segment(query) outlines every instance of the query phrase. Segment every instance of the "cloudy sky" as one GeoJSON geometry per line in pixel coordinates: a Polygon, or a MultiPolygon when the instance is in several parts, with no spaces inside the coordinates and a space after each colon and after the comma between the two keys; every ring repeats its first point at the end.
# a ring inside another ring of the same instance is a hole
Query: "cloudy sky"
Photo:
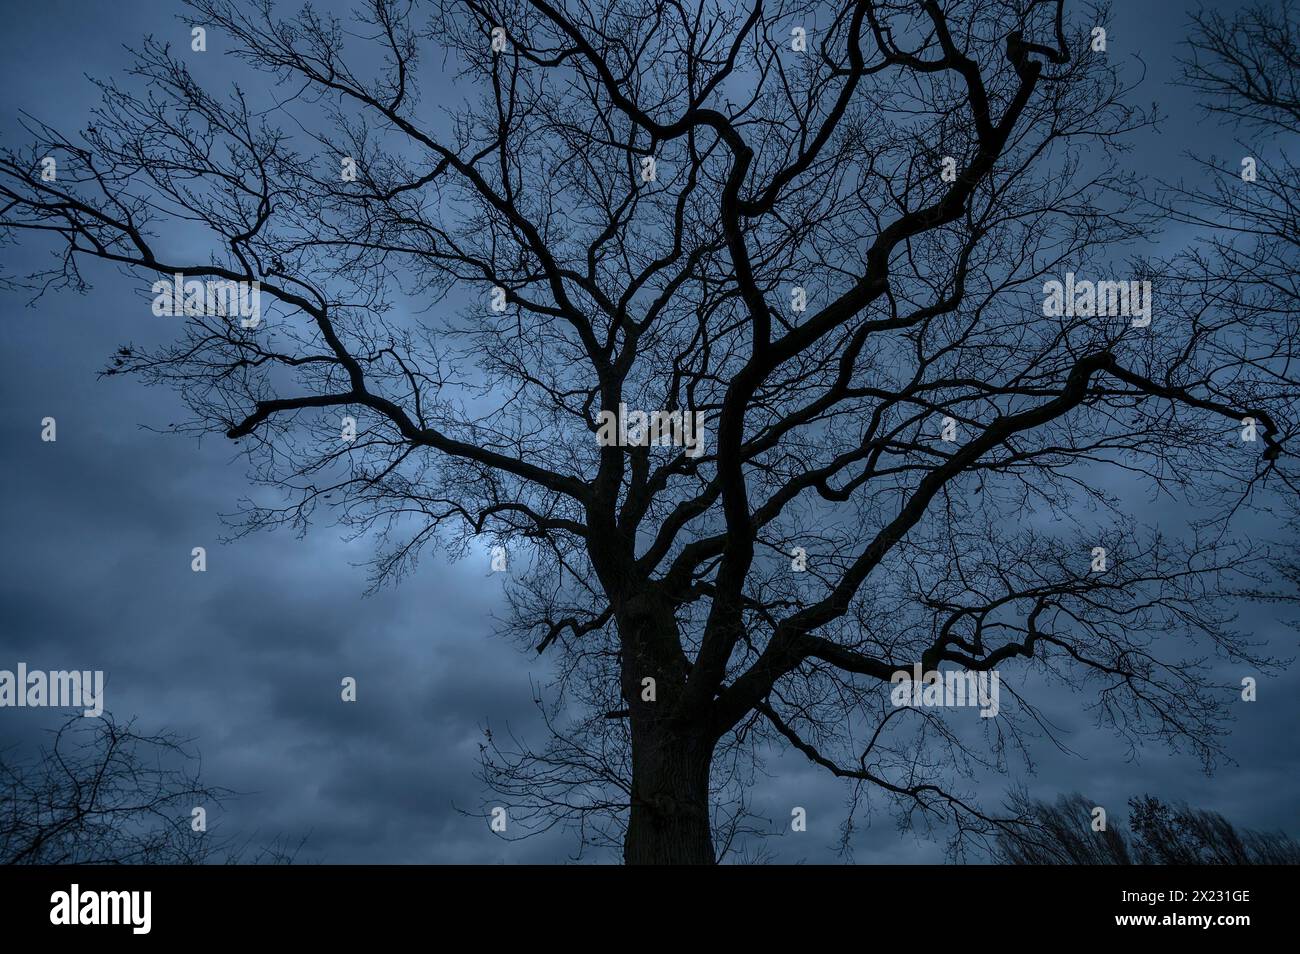
{"type": "MultiPolygon", "coordinates": [[[[490,634],[502,596],[485,557],[451,564],[434,555],[398,588],[363,598],[368,541],[345,542],[327,526],[299,539],[287,533],[262,534],[223,546],[221,519],[248,489],[243,463],[223,440],[196,441],[160,433],[184,414],[176,394],[128,380],[95,376],[117,345],[163,341],[170,329],[141,303],[140,286],[110,269],[91,267],[92,294],[50,294],[31,308],[24,294],[0,293],[7,345],[0,352],[4,548],[0,552],[0,667],[103,669],[108,675],[107,706],[119,718],[136,717],[142,729],[171,729],[196,740],[206,781],[244,792],[217,819],[227,834],[308,839],[300,860],[332,862],[550,862],[568,859],[576,846],[561,832],[521,842],[502,842],[474,812],[489,796],[473,778],[482,726],[509,726],[519,735],[539,734],[529,681],[546,681],[546,665],[490,634]],[[339,679],[355,675],[361,688],[357,705],[339,702],[339,679]],[[207,547],[208,572],[190,572],[190,551],[207,547]],[[58,442],[40,442],[40,420],[57,418],[58,442]]],[[[1101,805],[1149,791],[1218,810],[1243,825],[1300,832],[1300,761],[1295,729],[1300,710],[1300,670],[1287,674],[1262,680],[1259,704],[1241,707],[1227,752],[1237,762],[1206,778],[1193,758],[1150,749],[1134,755],[1094,728],[1080,698],[1046,687],[1039,699],[1070,745],[1069,753],[1044,744],[1035,753],[1035,774],[1015,773],[1038,796],[1081,790],[1101,805]]],[[[129,61],[122,47],[150,33],[188,43],[172,0],[45,0],[35,4],[5,3],[0,52],[4,96],[0,136],[13,143],[19,109],[69,130],[81,127],[96,96],[86,76],[112,77],[129,61]]],[[[1125,0],[1109,25],[1110,52],[1147,71],[1141,99],[1158,102],[1169,119],[1132,154],[1139,172],[1176,175],[1185,150],[1213,152],[1232,137],[1197,116],[1185,94],[1168,85],[1186,13],[1181,0],[1125,0]]],[[[779,861],[833,861],[846,791],[798,755],[773,758],[754,796],[755,810],[780,830],[792,804],[808,808],[809,831],[769,838],[768,849],[779,861]]],[[[942,861],[942,844],[898,834],[886,813],[860,820],[853,857],[860,863],[942,861]]],[[[2,709],[0,745],[29,750],[59,718],[48,710],[2,709]]],[[[1247,622],[1278,656],[1295,655],[1296,636],[1265,611],[1250,608],[1247,622]]],[[[35,246],[0,248],[5,270],[28,271],[50,253],[35,246]]],[[[984,781],[985,799],[999,802],[1009,779],[984,781]]]]}

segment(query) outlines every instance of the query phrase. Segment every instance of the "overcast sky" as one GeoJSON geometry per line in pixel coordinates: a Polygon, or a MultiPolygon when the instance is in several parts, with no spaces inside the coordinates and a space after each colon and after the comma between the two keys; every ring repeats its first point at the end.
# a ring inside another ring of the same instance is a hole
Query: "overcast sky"
{"type": "MultiPolygon", "coordinates": [[[[228,835],[309,837],[300,860],[336,862],[550,862],[570,858],[575,844],[562,832],[511,844],[494,837],[483,820],[457,811],[479,809],[488,796],[473,778],[482,726],[506,726],[525,736],[538,732],[529,681],[546,682],[546,664],[491,636],[501,591],[484,558],[449,564],[435,554],[397,589],[364,598],[369,541],[343,542],[337,530],[319,527],[302,540],[281,531],[222,545],[219,514],[232,511],[248,487],[242,460],[219,438],[204,442],[158,433],[185,415],[176,394],[128,379],[96,379],[117,345],[163,341],[172,329],[141,303],[140,286],[111,269],[91,268],[92,294],[50,294],[32,308],[21,294],[0,293],[6,336],[0,359],[4,544],[0,564],[0,668],[103,669],[108,675],[107,706],[118,718],[137,717],[142,729],[171,729],[196,740],[206,781],[245,792],[218,819],[228,835]],[[338,680],[348,674],[359,679],[359,703],[341,704],[338,680]],[[40,420],[57,418],[58,442],[40,442],[40,420]],[[208,572],[191,573],[190,551],[207,547],[208,572]]],[[[1259,704],[1241,706],[1227,750],[1237,762],[1206,778],[1195,759],[1150,749],[1135,756],[1092,727],[1082,698],[1047,687],[1038,699],[1070,745],[1069,753],[1045,744],[1034,752],[1036,774],[1014,773],[1040,797],[1079,789],[1104,806],[1148,791],[1218,810],[1242,825],[1300,832],[1296,719],[1300,712],[1300,676],[1295,670],[1262,680],[1259,704]]],[[[96,95],[85,75],[118,76],[129,58],[121,47],[149,33],[189,46],[172,0],[46,0],[33,4],[8,1],[0,34],[0,79],[5,93],[0,136],[14,143],[19,108],[64,129],[82,128],[96,95]]],[[[1179,169],[1183,150],[1213,152],[1232,137],[1197,115],[1186,94],[1168,86],[1186,14],[1180,0],[1125,0],[1108,26],[1111,56],[1142,59],[1148,75],[1140,99],[1158,102],[1169,119],[1132,157],[1139,171],[1168,175],[1179,169]]],[[[781,830],[793,804],[808,808],[809,831],[770,838],[768,848],[780,861],[833,861],[846,790],[801,757],[788,755],[772,761],[754,794],[755,809],[781,830]]],[[[854,857],[859,863],[941,861],[943,845],[900,834],[884,812],[859,821],[854,857]]],[[[50,710],[0,709],[0,746],[29,747],[60,719],[50,710]]],[[[1246,618],[1277,655],[1295,655],[1296,635],[1262,610],[1246,618]]],[[[49,252],[35,247],[0,248],[6,270],[29,270],[49,252]]],[[[995,777],[982,783],[984,800],[997,804],[1012,780],[995,777]]],[[[209,57],[220,57],[220,37],[211,36],[209,57]]]]}

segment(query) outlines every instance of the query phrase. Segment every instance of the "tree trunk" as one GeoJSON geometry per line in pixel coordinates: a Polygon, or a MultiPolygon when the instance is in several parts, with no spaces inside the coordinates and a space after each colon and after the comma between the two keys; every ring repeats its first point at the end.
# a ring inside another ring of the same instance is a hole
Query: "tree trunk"
{"type": "Polygon", "coordinates": [[[630,815],[624,846],[624,859],[626,864],[714,864],[715,860],[710,828],[708,786],[713,747],[699,734],[675,732],[660,724],[639,725],[633,718],[633,773],[630,815]]]}
{"type": "Polygon", "coordinates": [[[624,844],[624,861],[628,864],[715,864],[710,826],[709,777],[715,739],[710,735],[700,713],[685,712],[681,705],[689,674],[670,604],[660,593],[643,590],[624,600],[617,610],[622,649],[622,694],[629,707],[632,766],[630,812],[624,844]]]}

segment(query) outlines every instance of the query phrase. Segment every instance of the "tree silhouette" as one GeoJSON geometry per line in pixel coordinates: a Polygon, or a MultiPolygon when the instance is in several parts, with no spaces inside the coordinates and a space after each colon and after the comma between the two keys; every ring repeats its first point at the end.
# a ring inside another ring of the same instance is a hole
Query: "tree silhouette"
{"type": "Polygon", "coordinates": [[[194,809],[214,810],[234,792],[201,783],[197,756],[186,747],[186,741],[170,733],[142,734],[132,722],[119,722],[108,714],[101,718],[71,717],[52,733],[52,743],[28,759],[16,759],[0,751],[0,864],[193,864],[240,861],[290,863],[297,850],[277,842],[249,852],[250,845],[218,837],[204,826],[196,831],[194,809]]]}
{"type": "MultiPolygon", "coordinates": [[[[1300,129],[1300,12],[1290,0],[1273,3],[1253,3],[1227,16],[1209,6],[1194,14],[1180,82],[1199,93],[1207,117],[1227,120],[1238,129],[1235,155],[1196,157],[1205,183],[1165,183],[1157,202],[1172,220],[1198,227],[1207,237],[1170,267],[1185,291],[1179,297],[1180,315],[1209,315],[1237,332],[1223,337],[1220,358],[1229,369],[1265,355],[1268,374],[1254,381],[1256,389],[1295,395],[1298,375],[1286,362],[1300,333],[1300,167],[1286,148],[1300,129]]],[[[1297,489],[1286,472],[1278,473],[1290,489],[1283,508],[1290,532],[1300,529],[1297,489]]],[[[1279,573],[1293,585],[1300,585],[1300,563],[1292,548],[1278,563],[1279,573]]]]}
{"type": "Polygon", "coordinates": [[[1300,859],[1300,846],[1287,833],[1240,830],[1219,813],[1190,807],[1184,803],[1172,805],[1152,795],[1129,799],[1128,830],[1112,821],[1100,833],[1092,828],[1093,802],[1078,793],[1059,797],[1055,804],[1029,798],[1024,792],[1016,792],[1011,799],[1015,812],[1029,822],[999,837],[996,859],[1007,864],[1148,865],[1160,864],[1213,865],[1296,864],[1300,859]]]}
{"type": "Polygon", "coordinates": [[[891,702],[896,670],[1031,671],[1079,687],[1125,745],[1156,739],[1213,763],[1232,694],[1209,677],[1208,654],[1264,668],[1232,621],[1231,593],[1267,580],[1266,552],[1208,522],[1166,537],[1141,519],[1151,497],[1238,512],[1288,466],[1295,394],[1268,385],[1279,345],[1225,367],[1217,358],[1240,324],[1169,321],[1161,275],[1116,251],[1150,226],[1123,162],[1126,135],[1149,122],[1105,49],[1105,11],[1054,0],[714,4],[377,0],[346,23],[310,8],[282,19],[269,1],[190,0],[191,20],[268,85],[215,95],[189,72],[195,52],[147,38],[127,79],[100,83],[104,103],[76,137],[29,119],[31,145],[0,157],[4,234],[56,247],[53,269],[14,283],[86,289],[82,263],[96,258],[153,280],[259,281],[263,308],[255,326],[199,309],[176,320],[176,342],[154,351],[124,345],[107,371],[177,388],[194,414],[181,432],[219,432],[243,445],[258,483],[284,494],[248,502],[239,529],[307,525],[324,513],[378,539],[374,583],[397,580],[434,540],[456,557],[492,544],[508,559],[509,630],[555,659],[543,745],[488,735],[483,771],[522,830],[569,823],[587,843],[621,844],[627,863],[712,863],[750,827],[745,791],[771,748],[788,745],[864,794],[888,797],[906,824],[946,824],[959,841],[994,836],[1016,819],[983,810],[963,788],[965,775],[1051,727],[1018,687],[995,718],[891,702]],[[1153,282],[1152,322],[1046,306],[1046,283],[1075,272],[1099,280],[1153,282]],[[700,422],[697,442],[650,439],[636,411],[700,422]],[[603,441],[610,414],[634,421],[625,441],[603,441]],[[1237,440],[1242,417],[1259,422],[1256,443],[1237,440]],[[41,178],[43,158],[56,158],[57,179],[41,178]]]}

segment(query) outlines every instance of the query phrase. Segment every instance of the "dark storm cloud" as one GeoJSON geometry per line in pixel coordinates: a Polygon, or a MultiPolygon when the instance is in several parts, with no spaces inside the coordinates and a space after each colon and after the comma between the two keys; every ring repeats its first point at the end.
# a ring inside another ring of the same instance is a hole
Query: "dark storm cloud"
{"type": "MultiPolygon", "coordinates": [[[[92,295],[53,294],[29,309],[22,294],[2,294],[6,339],[0,376],[4,546],[0,556],[0,669],[23,659],[36,668],[103,668],[108,675],[107,707],[120,718],[137,716],[148,730],[169,728],[196,740],[208,782],[246,792],[215,817],[225,830],[257,839],[309,837],[302,859],[341,862],[563,861],[574,846],[561,832],[523,843],[504,843],[459,810],[479,811],[488,796],[473,778],[484,723],[539,734],[529,678],[545,681],[546,666],[491,635],[501,589],[482,558],[452,564],[432,552],[400,587],[363,599],[368,540],[346,543],[326,524],[301,540],[287,533],[257,535],[222,546],[219,516],[248,491],[244,469],[228,443],[159,434],[185,414],[173,392],[94,376],[117,345],[165,340],[173,327],[151,315],[139,284],[110,269],[91,268],[92,295]],[[342,704],[338,686],[345,675],[359,680],[358,703],[342,704]],[[58,442],[39,441],[39,421],[48,414],[58,420],[58,442]],[[190,572],[190,550],[207,547],[208,572],[190,572]]],[[[1073,755],[1045,743],[1034,750],[1037,774],[1025,777],[1035,795],[1079,790],[1109,806],[1144,791],[1185,798],[1249,826],[1298,828],[1295,795],[1300,766],[1292,728],[1300,711],[1300,677],[1294,672],[1261,681],[1261,703],[1243,707],[1228,751],[1238,761],[1207,780],[1193,757],[1146,749],[1136,760],[1106,732],[1093,727],[1082,698],[1042,685],[1034,697],[1062,731],[1073,755]]],[[[54,2],[6,6],[0,73],[8,98],[2,113],[6,137],[15,135],[19,107],[64,128],[81,127],[94,98],[82,72],[110,76],[127,61],[119,46],[149,33],[187,38],[170,1],[54,2]]],[[[1133,155],[1138,171],[1163,174],[1177,167],[1179,153],[1224,142],[1196,119],[1184,94],[1166,87],[1182,19],[1178,3],[1121,4],[1110,32],[1112,56],[1141,51],[1151,74],[1147,90],[1174,119],[1133,155]],[[1149,26],[1157,7],[1161,30],[1149,26]]],[[[796,752],[772,757],[753,792],[754,809],[778,833],[765,847],[780,861],[833,861],[847,791],[796,752]],[[808,809],[808,833],[788,833],[790,809],[808,809]]],[[[939,861],[941,844],[899,834],[887,810],[859,819],[853,857],[859,862],[939,861]]],[[[0,744],[33,745],[54,720],[49,712],[0,710],[0,744]]],[[[1294,654],[1295,635],[1259,608],[1247,622],[1282,655],[1294,654]]],[[[35,247],[0,250],[9,269],[33,268],[48,253],[35,247]]],[[[1009,783],[994,775],[981,782],[985,800],[996,805],[1009,783]]]]}

